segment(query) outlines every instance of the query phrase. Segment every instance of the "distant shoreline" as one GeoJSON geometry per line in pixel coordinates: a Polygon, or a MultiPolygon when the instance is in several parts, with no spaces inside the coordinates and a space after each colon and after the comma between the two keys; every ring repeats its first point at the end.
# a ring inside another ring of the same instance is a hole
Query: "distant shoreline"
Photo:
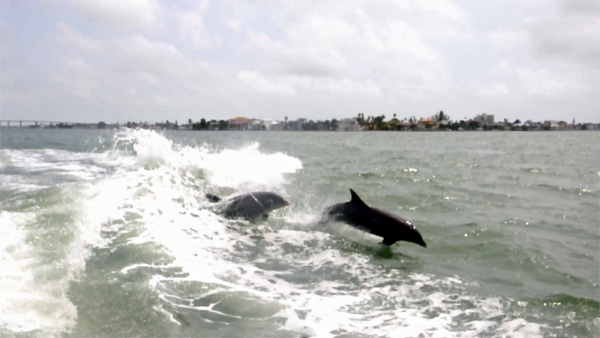
{"type": "Polygon", "coordinates": [[[202,130],[184,129],[150,128],[137,127],[131,128],[124,126],[114,127],[112,126],[103,128],[67,127],[46,127],[38,128],[25,126],[21,127],[15,126],[0,126],[0,130],[87,130],[107,130],[130,129],[139,129],[160,131],[195,132],[293,132],[310,132],[353,133],[376,133],[385,132],[394,133],[398,132],[405,133],[440,133],[455,132],[459,133],[468,132],[539,132],[557,132],[586,131],[600,131],[600,126],[596,129],[547,129],[535,130],[513,129],[504,129],[474,130],[470,129],[464,130],[452,130],[448,129],[440,130],[407,130],[403,131],[397,130],[314,130],[257,130],[249,129],[245,130],[233,129],[226,129],[222,130],[216,129],[206,129],[202,130]]]}
{"type": "Polygon", "coordinates": [[[177,121],[173,123],[168,121],[159,123],[132,122],[108,124],[104,122],[88,123],[24,120],[0,120],[0,129],[7,129],[116,129],[123,128],[157,130],[200,131],[343,131],[363,132],[368,131],[430,132],[454,131],[458,132],[467,131],[585,131],[600,130],[600,123],[568,123],[564,121],[548,120],[541,122],[534,122],[530,120],[522,122],[518,119],[512,122],[506,120],[495,122],[494,115],[486,114],[481,114],[472,119],[456,121],[452,121],[442,112],[429,118],[422,118],[418,120],[414,117],[407,119],[399,120],[395,117],[390,120],[385,121],[385,115],[364,118],[364,113],[355,118],[324,120],[317,121],[305,119],[278,121],[254,119],[239,117],[227,120],[210,120],[202,119],[196,122],[189,119],[188,123],[179,125],[177,121]]]}

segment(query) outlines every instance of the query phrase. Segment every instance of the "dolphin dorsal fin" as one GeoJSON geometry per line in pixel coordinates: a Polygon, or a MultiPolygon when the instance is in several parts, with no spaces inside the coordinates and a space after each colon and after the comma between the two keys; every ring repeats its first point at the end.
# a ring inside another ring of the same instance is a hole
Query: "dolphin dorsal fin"
{"type": "Polygon", "coordinates": [[[359,196],[351,189],[350,190],[351,195],[351,199],[350,203],[363,207],[368,208],[368,207],[365,202],[363,202],[359,196]]]}

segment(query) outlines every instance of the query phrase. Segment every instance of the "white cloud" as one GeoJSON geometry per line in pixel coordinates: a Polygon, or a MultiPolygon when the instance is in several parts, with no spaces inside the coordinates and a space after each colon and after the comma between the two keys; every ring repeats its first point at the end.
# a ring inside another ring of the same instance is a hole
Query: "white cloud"
{"type": "Polygon", "coordinates": [[[217,43],[215,39],[208,30],[205,24],[205,19],[210,7],[208,1],[201,1],[193,8],[186,11],[181,11],[173,15],[178,25],[182,40],[187,42],[196,48],[203,49],[211,47],[217,43]]]}
{"type": "Polygon", "coordinates": [[[381,94],[381,90],[372,80],[368,79],[362,82],[355,81],[348,78],[320,78],[322,77],[313,78],[296,75],[278,77],[282,83],[286,83],[292,86],[298,90],[304,93],[310,92],[315,93],[338,94],[342,97],[347,95],[380,96],[381,94]]]}
{"type": "Polygon", "coordinates": [[[543,19],[537,20],[528,25],[528,31],[532,44],[534,55],[538,60],[547,61],[556,61],[579,67],[592,67],[600,70],[600,13],[598,17],[568,18],[561,17],[548,19],[543,19]]]}
{"type": "Polygon", "coordinates": [[[488,98],[501,99],[505,100],[506,96],[510,95],[510,91],[506,83],[494,82],[488,84],[484,84],[475,82],[469,84],[470,90],[480,96],[488,98]]]}
{"type": "Polygon", "coordinates": [[[248,71],[244,70],[239,72],[237,76],[239,80],[248,85],[257,91],[266,94],[276,94],[289,95],[293,96],[297,94],[296,93],[293,87],[287,84],[268,79],[256,72],[252,71],[248,71]]]}
{"type": "Polygon", "coordinates": [[[63,88],[67,94],[86,99],[97,99],[95,92],[99,87],[98,76],[87,63],[78,58],[69,58],[64,61],[61,68],[54,72],[52,76],[55,82],[63,88]]]}
{"type": "MultiPolygon", "coordinates": [[[[485,33],[501,57],[489,73],[497,80],[501,80],[507,87],[511,94],[508,104],[512,103],[513,107],[530,107],[529,110],[543,108],[544,112],[558,117],[561,111],[577,111],[585,115],[588,120],[598,120],[600,107],[600,100],[595,93],[600,83],[600,21],[600,2],[583,0],[559,0],[555,1],[539,1],[521,2],[526,16],[522,21],[485,33]]],[[[486,90],[493,87],[494,79],[480,85],[486,90]]],[[[543,114],[535,111],[532,114],[543,114]]]]}
{"type": "Polygon", "coordinates": [[[486,34],[489,39],[493,42],[495,48],[504,54],[513,55],[516,53],[521,53],[528,51],[522,49],[524,45],[525,47],[528,43],[528,37],[527,33],[524,29],[520,28],[505,28],[491,31],[486,34]]]}
{"type": "Polygon", "coordinates": [[[390,92],[400,91],[402,95],[411,90],[407,97],[427,97],[431,93],[443,91],[450,78],[445,66],[443,58],[427,40],[427,36],[401,18],[411,18],[414,22],[419,15],[428,15],[430,20],[452,21],[460,26],[465,18],[462,11],[449,9],[445,12],[433,2],[425,2],[424,9],[409,3],[396,4],[392,2],[377,6],[375,10],[368,3],[354,2],[351,7],[333,2],[318,3],[312,6],[305,6],[295,3],[287,4],[285,13],[291,17],[290,24],[284,27],[285,39],[275,39],[265,33],[248,29],[247,33],[248,41],[271,61],[264,65],[264,69],[287,76],[297,75],[312,78],[337,79],[332,81],[322,80],[326,85],[320,85],[323,90],[331,91],[333,84],[340,86],[337,92],[356,92],[356,90],[345,90],[352,84],[364,84],[368,81],[376,81],[378,85],[362,86],[362,92],[383,94],[382,86],[390,92]]]}
{"type": "Polygon", "coordinates": [[[68,70],[74,72],[74,73],[83,75],[88,76],[92,75],[93,73],[92,69],[81,59],[77,58],[68,58],[65,63],[68,70]]]}
{"type": "Polygon", "coordinates": [[[144,83],[147,84],[155,86],[159,85],[161,83],[159,79],[155,76],[146,72],[140,70],[137,74],[137,78],[144,83]]]}
{"type": "Polygon", "coordinates": [[[152,99],[152,101],[156,103],[161,105],[168,106],[172,105],[172,100],[171,98],[158,95],[155,95],[152,99]]]}
{"type": "Polygon", "coordinates": [[[335,50],[331,48],[321,48],[311,45],[304,45],[296,43],[288,43],[280,41],[276,41],[264,33],[257,33],[249,29],[248,40],[262,53],[268,58],[277,63],[269,67],[276,69],[283,74],[293,74],[313,77],[311,76],[321,77],[336,76],[342,72],[346,66],[346,62],[342,56],[335,50]]]}
{"type": "Polygon", "coordinates": [[[512,75],[514,74],[514,70],[512,68],[510,64],[507,60],[502,59],[498,61],[496,65],[492,68],[491,73],[499,76],[506,75],[512,75]]]}
{"type": "Polygon", "coordinates": [[[130,72],[133,70],[141,70],[159,77],[173,77],[188,76],[202,69],[203,65],[180,52],[176,47],[171,44],[160,41],[153,41],[140,34],[136,34],[132,36],[115,42],[115,48],[119,53],[119,57],[118,62],[124,67],[131,67],[127,70],[123,70],[130,72]]]}
{"type": "Polygon", "coordinates": [[[158,1],[154,0],[129,0],[125,1],[119,0],[104,0],[100,1],[92,0],[65,0],[72,6],[78,10],[84,15],[88,22],[101,24],[112,27],[117,26],[123,28],[135,28],[150,29],[154,27],[158,24],[160,13],[160,5],[158,1]]]}
{"type": "Polygon", "coordinates": [[[578,96],[585,88],[577,79],[572,79],[567,76],[544,69],[519,68],[515,71],[519,82],[527,93],[545,100],[559,101],[564,99],[578,96]]]}
{"type": "Polygon", "coordinates": [[[57,28],[53,35],[44,34],[41,27],[26,20],[30,12],[18,12],[20,6],[11,7],[10,19],[1,22],[2,46],[2,111],[21,116],[43,113],[57,116],[61,120],[94,120],[97,113],[107,114],[113,120],[186,120],[206,111],[205,118],[225,118],[241,115],[278,119],[283,117],[338,118],[353,116],[360,111],[368,115],[428,116],[440,110],[461,118],[485,111],[522,119],[544,119],[546,113],[557,115],[566,110],[578,112],[577,120],[597,120],[600,102],[595,92],[600,85],[600,35],[596,0],[507,1],[495,7],[494,18],[487,18],[475,2],[446,0],[319,1],[235,2],[225,1],[171,2],[164,0],[98,1],[53,0],[53,4],[68,4],[50,8],[43,2],[31,3],[41,7],[42,19],[57,28]]]}
{"type": "Polygon", "coordinates": [[[56,39],[59,46],[66,48],[66,52],[74,48],[83,51],[91,53],[97,53],[101,51],[103,47],[101,42],[90,38],[86,37],[72,29],[68,24],[63,23],[59,23],[57,26],[57,30],[56,39]]]}
{"type": "Polygon", "coordinates": [[[232,30],[239,33],[242,29],[242,25],[240,21],[233,19],[231,19],[226,21],[227,22],[227,26],[232,30]]]}
{"type": "MultiPolygon", "coordinates": [[[[2,105],[9,105],[13,104],[19,106],[32,107],[39,99],[38,95],[24,86],[21,86],[9,72],[4,69],[0,74],[0,84],[2,89],[0,97],[2,105]]],[[[0,114],[4,118],[6,118],[6,110],[0,108],[0,114]]]]}
{"type": "Polygon", "coordinates": [[[367,80],[363,83],[357,82],[347,78],[339,80],[329,79],[322,83],[317,83],[315,87],[318,88],[329,90],[329,91],[341,94],[358,95],[362,95],[379,96],[381,93],[379,87],[370,80],[367,80]]]}

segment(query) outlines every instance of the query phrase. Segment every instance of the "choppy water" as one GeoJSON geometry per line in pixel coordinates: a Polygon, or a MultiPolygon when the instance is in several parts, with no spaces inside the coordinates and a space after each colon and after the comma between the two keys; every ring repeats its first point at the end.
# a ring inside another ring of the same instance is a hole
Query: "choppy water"
{"type": "Polygon", "coordinates": [[[0,336],[33,337],[306,337],[600,337],[600,132],[493,133],[461,133],[157,132],[141,130],[103,131],[1,129],[0,138],[0,336]],[[396,212],[416,224],[428,244],[427,249],[402,241],[387,249],[378,244],[381,239],[341,224],[320,225],[316,223],[325,206],[349,200],[351,187],[370,205],[396,212]],[[293,203],[257,224],[223,218],[204,197],[205,192],[226,196],[257,190],[271,190],[284,196],[293,203]]]}

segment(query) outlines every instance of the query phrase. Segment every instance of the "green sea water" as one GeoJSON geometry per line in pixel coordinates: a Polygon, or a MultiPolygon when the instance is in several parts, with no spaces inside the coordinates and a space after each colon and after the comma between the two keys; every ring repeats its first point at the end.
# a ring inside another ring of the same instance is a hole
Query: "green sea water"
{"type": "Polygon", "coordinates": [[[600,337],[600,132],[441,132],[433,133],[365,132],[158,132],[143,130],[54,130],[0,129],[0,336],[29,337],[258,337],[600,337]],[[329,205],[350,200],[350,187],[368,204],[397,214],[414,222],[428,244],[427,249],[404,241],[387,248],[378,244],[382,239],[340,223],[320,224],[321,213],[329,205]],[[283,195],[292,205],[272,213],[268,219],[254,223],[225,217],[203,196],[207,193],[228,197],[247,192],[267,190],[283,195]]]}

